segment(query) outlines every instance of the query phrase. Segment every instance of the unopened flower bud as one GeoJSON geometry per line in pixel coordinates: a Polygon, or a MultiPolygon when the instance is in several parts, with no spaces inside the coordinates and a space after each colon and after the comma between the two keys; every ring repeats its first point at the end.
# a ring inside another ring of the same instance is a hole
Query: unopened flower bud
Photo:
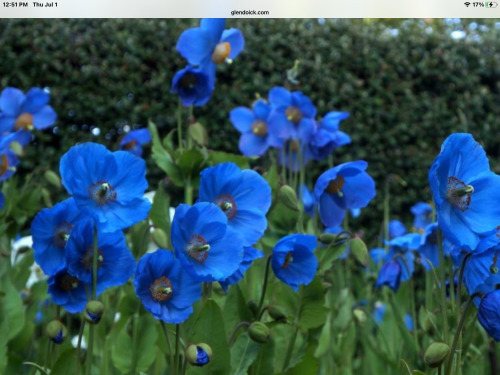
{"type": "Polygon", "coordinates": [[[322,233],[319,237],[319,242],[325,245],[329,245],[331,244],[336,240],[337,236],[336,234],[330,233],[322,233]]]}
{"type": "Polygon", "coordinates": [[[167,249],[169,247],[168,244],[168,240],[166,232],[163,229],[157,228],[152,232],[152,237],[154,241],[157,246],[163,249],[167,249]]]}
{"type": "Polygon", "coordinates": [[[353,314],[355,318],[357,323],[361,326],[365,326],[364,325],[366,322],[367,318],[366,314],[364,310],[360,308],[356,308],[353,310],[353,314]]]}
{"type": "Polygon", "coordinates": [[[56,187],[59,188],[61,187],[61,182],[60,178],[55,172],[51,170],[47,170],[44,174],[44,178],[51,184],[56,187]]]}
{"type": "Polygon", "coordinates": [[[212,349],[208,344],[204,343],[200,343],[198,344],[191,344],[187,346],[185,353],[187,361],[191,364],[195,366],[203,366],[209,363],[212,357],[212,349]]]}
{"type": "Polygon", "coordinates": [[[258,313],[259,315],[258,306],[255,300],[249,300],[247,304],[248,307],[254,316],[257,317],[258,313]]]}
{"type": "Polygon", "coordinates": [[[269,315],[275,320],[278,321],[282,321],[287,319],[287,316],[285,312],[281,307],[276,305],[272,305],[268,310],[269,315]]]}
{"type": "Polygon", "coordinates": [[[369,263],[369,259],[370,259],[367,248],[364,242],[359,238],[354,238],[350,240],[349,245],[350,251],[351,253],[359,264],[364,267],[367,267],[369,263]]]}
{"type": "Polygon", "coordinates": [[[269,340],[270,336],[270,332],[268,326],[263,323],[258,321],[251,324],[248,330],[249,335],[251,339],[259,343],[267,343],[269,340]]]}
{"type": "Polygon", "coordinates": [[[65,338],[67,334],[67,330],[65,326],[58,320],[53,320],[48,324],[46,328],[46,332],[49,337],[54,343],[58,344],[62,343],[65,338]]]}
{"type": "Polygon", "coordinates": [[[441,366],[444,362],[450,352],[450,348],[449,345],[443,342],[434,342],[429,346],[425,352],[424,357],[424,363],[428,366],[432,368],[437,368],[441,366]]]}
{"type": "Polygon", "coordinates": [[[104,311],[104,305],[99,301],[92,300],[94,301],[89,301],[86,306],[84,313],[84,316],[85,320],[91,324],[96,324],[100,321],[104,311]]]}
{"type": "Polygon", "coordinates": [[[279,193],[279,198],[281,202],[282,203],[287,207],[295,211],[298,211],[298,205],[297,196],[294,190],[288,185],[284,185],[280,188],[279,193]]]}

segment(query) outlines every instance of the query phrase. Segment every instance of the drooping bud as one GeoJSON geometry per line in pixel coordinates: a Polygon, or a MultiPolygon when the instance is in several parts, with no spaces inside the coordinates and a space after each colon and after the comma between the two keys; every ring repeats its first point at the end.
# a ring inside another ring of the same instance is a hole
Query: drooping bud
{"type": "Polygon", "coordinates": [[[441,366],[444,362],[450,352],[450,348],[449,345],[443,342],[434,342],[429,346],[425,352],[424,357],[424,363],[428,366],[432,368],[437,368],[441,366]]]}
{"type": "Polygon", "coordinates": [[[353,314],[355,318],[357,323],[361,326],[364,326],[366,322],[367,318],[366,314],[364,310],[360,308],[356,308],[353,310],[353,314]]]}
{"type": "Polygon", "coordinates": [[[257,317],[259,313],[258,306],[258,305],[255,300],[249,300],[247,304],[248,307],[252,313],[254,317],[257,317]]]}
{"type": "Polygon", "coordinates": [[[332,233],[322,233],[319,237],[319,242],[325,245],[329,245],[333,243],[337,238],[337,235],[332,233]]]}
{"type": "Polygon", "coordinates": [[[366,246],[364,242],[359,238],[353,238],[349,243],[350,250],[355,259],[364,267],[368,267],[370,257],[366,246]]]}
{"type": "Polygon", "coordinates": [[[248,329],[248,333],[251,339],[259,343],[267,343],[269,340],[270,336],[270,332],[268,326],[263,323],[258,321],[253,323],[252,323],[248,329]]]}
{"type": "Polygon", "coordinates": [[[46,332],[49,337],[53,342],[57,344],[61,344],[63,342],[67,335],[67,330],[65,326],[58,320],[53,320],[48,324],[46,328],[46,332]]]}
{"type": "Polygon", "coordinates": [[[268,312],[271,317],[275,320],[278,321],[283,321],[287,319],[287,316],[285,312],[281,307],[276,305],[273,305],[269,307],[268,312]]]}
{"type": "Polygon", "coordinates": [[[279,198],[282,203],[287,207],[295,211],[298,211],[298,203],[297,196],[294,190],[288,185],[284,185],[280,188],[279,193],[279,198]]]}
{"type": "Polygon", "coordinates": [[[52,185],[58,188],[62,187],[61,186],[61,182],[60,178],[55,172],[51,170],[47,170],[44,174],[44,178],[52,185]]]}
{"type": "Polygon", "coordinates": [[[168,244],[168,240],[166,232],[161,228],[157,228],[153,231],[152,236],[153,240],[159,248],[166,249],[169,247],[168,244]]]}
{"type": "Polygon", "coordinates": [[[198,344],[192,344],[188,345],[185,351],[186,358],[189,363],[195,366],[203,366],[209,363],[212,357],[212,349],[208,344],[204,343],[200,343],[198,344]]]}
{"type": "Polygon", "coordinates": [[[84,313],[84,319],[91,324],[96,324],[100,321],[104,311],[104,306],[100,301],[92,300],[94,301],[89,301],[86,306],[84,313]]]}

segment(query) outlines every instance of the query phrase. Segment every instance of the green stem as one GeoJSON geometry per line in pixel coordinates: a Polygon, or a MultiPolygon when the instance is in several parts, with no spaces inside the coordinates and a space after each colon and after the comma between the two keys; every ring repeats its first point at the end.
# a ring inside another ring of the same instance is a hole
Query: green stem
{"type": "Polygon", "coordinates": [[[174,362],[173,356],[173,352],[170,339],[168,333],[167,329],[164,322],[160,320],[160,323],[166,339],[168,347],[169,355],[169,364],[170,368],[173,368],[174,362]]]}
{"type": "Polygon", "coordinates": [[[86,321],[83,319],[82,319],[79,332],[77,348],[77,373],[78,375],[80,374],[82,362],[81,357],[81,345],[84,329],[86,321]]]}
{"type": "Polygon", "coordinates": [[[193,188],[190,175],[186,178],[185,185],[185,192],[184,190],[185,196],[185,203],[189,205],[192,205],[193,203],[193,188]]]}
{"type": "Polygon", "coordinates": [[[181,151],[181,153],[183,149],[183,145],[182,126],[182,111],[183,109],[182,102],[179,98],[177,113],[177,123],[178,147],[181,151]]]}
{"type": "MultiPolygon", "coordinates": [[[[461,315],[459,320],[450,350],[450,352],[447,359],[445,375],[451,375],[452,364],[455,352],[457,349],[458,342],[461,335],[462,331],[468,311],[472,304],[473,304],[474,298],[478,297],[478,293],[474,293],[476,294],[471,295],[468,300],[464,310],[461,315]]],[[[461,366],[458,363],[457,366],[461,366]]]]}
{"type": "Polygon", "coordinates": [[[298,322],[297,321],[293,324],[295,324],[295,328],[288,346],[287,350],[283,367],[283,373],[286,370],[290,362],[293,351],[294,345],[295,347],[295,342],[298,334],[299,328],[298,322]]]}
{"type": "Polygon", "coordinates": [[[236,335],[239,329],[246,326],[247,327],[251,326],[250,325],[250,323],[245,321],[242,321],[237,324],[233,330],[228,341],[228,346],[231,347],[236,337],[236,335]]]}
{"type": "Polygon", "coordinates": [[[446,292],[446,287],[445,266],[443,249],[442,242],[442,237],[441,230],[437,228],[439,260],[440,264],[438,268],[440,282],[440,298],[442,314],[444,333],[443,337],[445,342],[449,342],[449,335],[448,318],[446,306],[447,305],[446,292]]]}
{"type": "Polygon", "coordinates": [[[265,272],[264,281],[260,300],[257,311],[259,311],[259,316],[260,314],[260,312],[263,306],[264,301],[267,288],[269,272],[271,261],[271,256],[269,256],[267,260],[265,272]]]}
{"type": "MultiPolygon", "coordinates": [[[[96,299],[97,278],[98,264],[98,234],[97,227],[94,227],[93,234],[93,240],[92,277],[92,300],[96,299]]],[[[89,339],[87,359],[87,374],[89,375],[91,374],[91,370],[93,358],[94,340],[94,325],[90,325],[89,330],[89,339]]]]}
{"type": "Polygon", "coordinates": [[[175,345],[175,349],[174,368],[175,374],[178,374],[179,360],[179,349],[180,329],[180,325],[178,324],[176,324],[176,332],[175,345]]]}
{"type": "MultiPolygon", "coordinates": [[[[391,175],[390,175],[386,178],[384,188],[384,207],[383,205],[384,210],[383,216],[384,236],[384,241],[389,241],[389,217],[390,213],[389,209],[390,197],[390,183],[391,175]]],[[[384,244],[384,248],[388,249],[388,245],[384,244]]]]}

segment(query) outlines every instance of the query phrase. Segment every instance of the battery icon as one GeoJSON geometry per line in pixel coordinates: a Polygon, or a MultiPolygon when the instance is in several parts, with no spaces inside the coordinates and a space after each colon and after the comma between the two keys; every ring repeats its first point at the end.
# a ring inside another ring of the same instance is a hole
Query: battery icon
{"type": "Polygon", "coordinates": [[[486,2],[486,7],[495,8],[499,5],[498,4],[497,2],[486,2]]]}

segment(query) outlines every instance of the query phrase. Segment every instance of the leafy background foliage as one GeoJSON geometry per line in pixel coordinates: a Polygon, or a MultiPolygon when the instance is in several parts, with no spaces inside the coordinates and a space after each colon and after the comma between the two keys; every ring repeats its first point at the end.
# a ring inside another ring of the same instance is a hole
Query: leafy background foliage
{"type": "MultiPolygon", "coordinates": [[[[498,173],[500,166],[496,159],[500,151],[493,147],[500,140],[499,125],[500,32],[494,20],[332,20],[230,19],[227,25],[242,29],[246,39],[246,50],[234,63],[219,70],[217,87],[208,105],[195,109],[195,116],[208,130],[211,149],[236,152],[238,135],[229,123],[228,112],[236,106],[248,106],[259,95],[265,97],[272,86],[287,84],[289,88],[303,91],[317,105],[319,116],[333,110],[350,111],[351,118],[343,122],[341,128],[351,135],[353,144],[336,151],[335,162],[361,158],[370,162],[369,172],[376,180],[380,191],[388,174],[398,174],[407,182],[408,186],[392,185],[391,210],[407,221],[411,220],[408,210],[415,201],[431,199],[427,184],[427,171],[444,138],[453,131],[470,131],[484,145],[498,173]],[[292,67],[295,60],[300,60],[299,85],[292,85],[286,81],[286,70],[292,67]],[[450,36],[452,30],[465,30],[467,37],[459,41],[450,36]]],[[[143,127],[149,119],[157,124],[163,136],[174,127],[177,98],[169,93],[171,78],[185,63],[174,48],[181,31],[196,24],[198,20],[0,20],[0,87],[15,86],[26,90],[32,86],[50,87],[51,102],[59,115],[56,129],[37,134],[37,143],[29,148],[21,167],[28,172],[38,161],[57,171],[60,156],[75,142],[94,140],[115,148],[124,126],[143,127]],[[96,126],[101,134],[95,137],[90,131],[96,126]]],[[[380,194],[362,216],[363,227],[380,217],[382,198],[380,194]]],[[[149,179],[153,188],[164,175],[156,168],[149,168],[149,179]]],[[[324,168],[314,165],[318,173],[324,168]]]]}

